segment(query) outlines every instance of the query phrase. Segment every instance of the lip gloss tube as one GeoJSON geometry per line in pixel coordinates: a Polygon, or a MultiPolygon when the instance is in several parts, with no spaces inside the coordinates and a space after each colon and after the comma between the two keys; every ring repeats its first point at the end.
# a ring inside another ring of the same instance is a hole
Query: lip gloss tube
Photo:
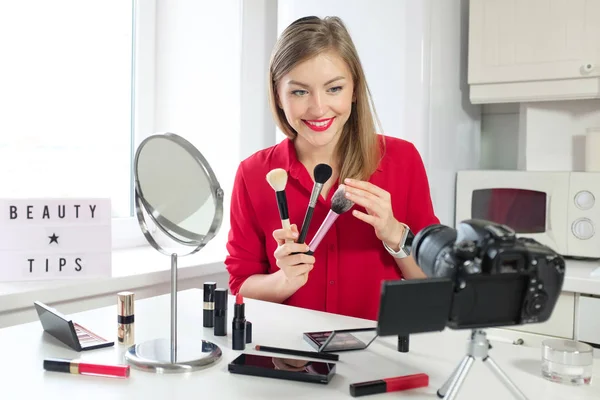
{"type": "Polygon", "coordinates": [[[215,290],[215,299],[214,322],[214,336],[227,336],[227,319],[228,297],[228,289],[224,288],[219,288],[215,290]]]}
{"type": "Polygon", "coordinates": [[[246,346],[246,327],[245,310],[245,306],[242,295],[239,292],[236,296],[236,301],[234,307],[234,317],[232,321],[232,350],[244,350],[246,346]]]}
{"type": "Polygon", "coordinates": [[[203,327],[213,327],[214,325],[215,294],[215,290],[217,285],[216,282],[205,282],[203,288],[203,327]]]}
{"type": "Polygon", "coordinates": [[[121,292],[117,294],[118,298],[118,314],[117,318],[118,322],[118,343],[126,345],[130,345],[134,344],[134,293],[126,291],[128,292],[121,292]]]}
{"type": "Polygon", "coordinates": [[[95,364],[82,362],[78,360],[74,360],[55,358],[50,359],[45,359],[43,362],[43,368],[48,371],[87,375],[91,375],[120,378],[128,378],[130,375],[130,365],[115,365],[95,364]]]}

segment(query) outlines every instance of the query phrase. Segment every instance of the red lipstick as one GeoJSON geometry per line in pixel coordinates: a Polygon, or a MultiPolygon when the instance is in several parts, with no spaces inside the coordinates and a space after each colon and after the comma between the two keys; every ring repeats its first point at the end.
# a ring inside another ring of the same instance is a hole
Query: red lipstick
{"type": "Polygon", "coordinates": [[[245,310],[245,306],[242,295],[239,292],[236,296],[236,301],[234,307],[234,315],[232,323],[232,350],[245,350],[246,340],[246,327],[245,310]]]}
{"type": "Polygon", "coordinates": [[[352,397],[357,397],[374,394],[400,391],[429,386],[429,376],[423,373],[416,374],[384,379],[350,384],[350,393],[352,397]]]}
{"type": "Polygon", "coordinates": [[[333,122],[335,118],[328,118],[330,119],[310,120],[302,120],[305,124],[307,126],[314,131],[318,132],[322,132],[326,130],[330,127],[333,122]],[[317,126],[310,123],[316,123],[327,122],[323,125],[317,126]]]}
{"type": "Polygon", "coordinates": [[[54,359],[45,359],[43,362],[43,368],[48,371],[87,375],[91,375],[121,378],[128,378],[130,374],[130,365],[110,365],[87,363],[77,360],[73,360],[53,358],[54,359]]]}

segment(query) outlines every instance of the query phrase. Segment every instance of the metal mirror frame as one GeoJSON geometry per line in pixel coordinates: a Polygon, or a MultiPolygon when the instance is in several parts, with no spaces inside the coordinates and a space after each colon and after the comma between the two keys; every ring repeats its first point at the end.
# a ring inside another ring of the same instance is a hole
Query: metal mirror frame
{"type": "Polygon", "coordinates": [[[185,361],[181,360],[182,351],[178,348],[177,331],[177,266],[178,254],[166,251],[154,238],[148,227],[144,211],[161,232],[178,244],[194,248],[181,256],[194,254],[204,247],[218,232],[222,223],[223,215],[223,201],[224,193],[217,179],[208,162],[196,147],[182,137],[173,133],[166,132],[151,135],[143,140],[139,145],[136,151],[133,167],[134,173],[134,192],[136,215],[138,222],[143,234],[152,247],[163,254],[171,256],[171,327],[169,349],[170,357],[169,362],[159,358],[164,352],[165,339],[156,339],[145,343],[135,344],[126,350],[125,359],[134,366],[145,371],[160,373],[179,372],[189,372],[209,366],[218,360],[222,354],[221,349],[215,344],[202,340],[202,345],[199,349],[194,342],[184,351],[185,361]],[[184,149],[197,163],[202,169],[209,182],[210,189],[215,203],[215,214],[208,233],[204,235],[199,235],[182,228],[157,212],[145,199],[140,185],[137,166],[139,161],[140,154],[147,143],[157,138],[170,140],[184,149]],[[187,241],[175,236],[171,232],[188,239],[187,241]]]}
{"type": "Polygon", "coordinates": [[[223,201],[224,193],[218,181],[216,176],[210,167],[208,162],[205,158],[195,146],[181,136],[168,132],[151,135],[144,139],[137,148],[134,160],[134,192],[136,207],[136,215],[145,237],[155,249],[164,254],[170,255],[170,253],[165,252],[152,237],[148,229],[139,203],[141,202],[144,209],[159,229],[171,239],[182,245],[194,245],[198,247],[188,254],[193,254],[199,250],[218,233],[223,219],[223,201]],[[208,180],[212,195],[215,200],[215,216],[207,235],[199,235],[182,228],[165,217],[159,214],[156,214],[156,210],[144,199],[144,195],[140,185],[137,167],[142,149],[149,141],[160,138],[169,140],[182,147],[187,153],[191,155],[196,162],[203,170],[208,180]],[[172,235],[168,230],[174,232],[183,237],[190,238],[188,243],[172,235]]]}

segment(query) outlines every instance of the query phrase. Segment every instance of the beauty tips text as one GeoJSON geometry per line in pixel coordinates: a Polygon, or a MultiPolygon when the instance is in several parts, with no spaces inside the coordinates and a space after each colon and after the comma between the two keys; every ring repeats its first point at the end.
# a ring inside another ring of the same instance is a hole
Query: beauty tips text
{"type": "Polygon", "coordinates": [[[70,199],[0,199],[0,281],[12,281],[77,278],[111,277],[111,206],[110,199],[70,199]]]}

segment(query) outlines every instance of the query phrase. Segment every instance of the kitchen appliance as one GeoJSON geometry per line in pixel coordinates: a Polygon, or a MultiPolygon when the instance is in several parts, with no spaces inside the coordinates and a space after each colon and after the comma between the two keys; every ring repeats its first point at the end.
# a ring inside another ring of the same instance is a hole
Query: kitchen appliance
{"type": "Polygon", "coordinates": [[[581,258],[600,258],[600,172],[511,171],[507,170],[466,170],[457,172],[455,222],[457,226],[461,221],[474,218],[487,220],[506,225],[516,231],[518,237],[530,237],[551,248],[562,256],[581,258]]]}

